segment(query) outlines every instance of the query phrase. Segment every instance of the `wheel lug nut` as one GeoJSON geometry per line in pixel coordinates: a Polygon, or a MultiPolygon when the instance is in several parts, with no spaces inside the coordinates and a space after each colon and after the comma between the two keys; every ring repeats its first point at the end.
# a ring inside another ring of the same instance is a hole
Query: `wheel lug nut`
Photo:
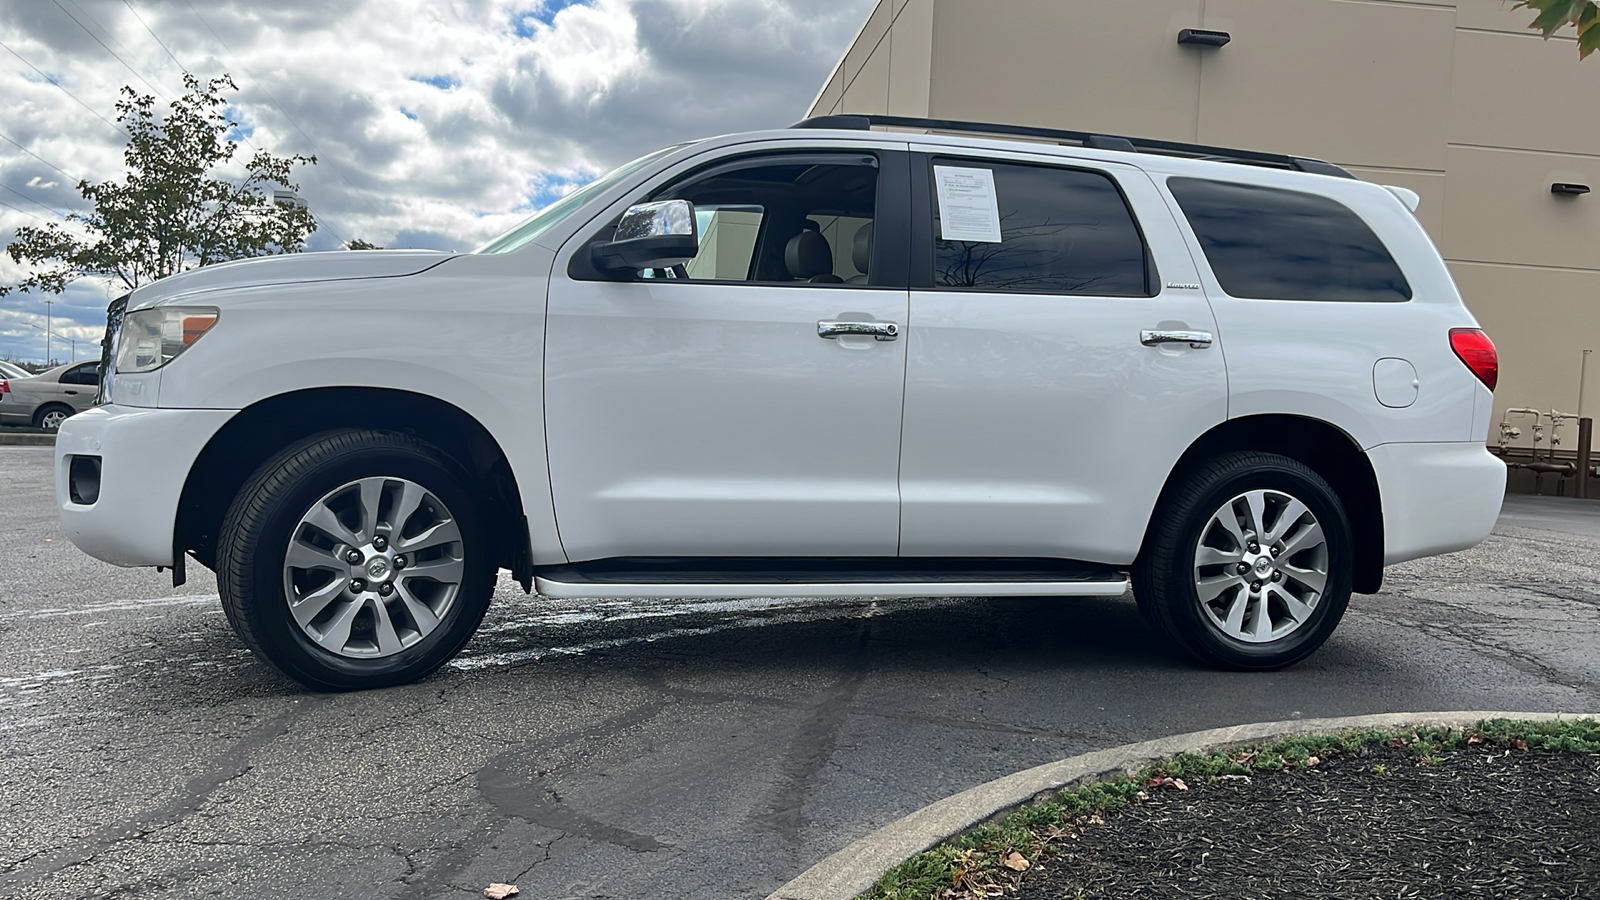
{"type": "Polygon", "coordinates": [[[1256,581],[1251,583],[1251,592],[1260,592],[1263,586],[1262,582],[1256,581]]]}
{"type": "Polygon", "coordinates": [[[1253,541],[1248,544],[1248,552],[1253,553],[1259,553],[1260,549],[1259,544],[1253,541]]]}
{"type": "Polygon", "coordinates": [[[1282,546],[1275,546],[1271,548],[1271,555],[1275,558],[1281,554],[1282,550],[1282,546]]]}
{"type": "Polygon", "coordinates": [[[387,541],[383,536],[379,535],[373,539],[372,544],[375,550],[382,551],[386,550],[387,546],[387,541]]]}
{"type": "Polygon", "coordinates": [[[358,593],[362,593],[366,592],[368,586],[366,581],[359,578],[355,578],[350,581],[349,589],[353,592],[358,593]]]}
{"type": "Polygon", "coordinates": [[[355,549],[349,549],[344,556],[346,562],[353,565],[361,563],[363,559],[361,552],[355,549]]]}
{"type": "Polygon", "coordinates": [[[1241,575],[1247,574],[1251,570],[1251,566],[1247,563],[1241,562],[1237,564],[1236,572],[1241,575]]]}
{"type": "Polygon", "coordinates": [[[386,582],[379,585],[378,591],[381,595],[386,597],[391,595],[394,590],[393,584],[386,582]]]}
{"type": "Polygon", "coordinates": [[[1276,583],[1282,581],[1284,577],[1282,571],[1275,571],[1272,576],[1272,581],[1276,583]]]}
{"type": "Polygon", "coordinates": [[[393,565],[395,570],[399,570],[403,569],[408,565],[408,561],[404,555],[396,555],[393,560],[393,565]]]}

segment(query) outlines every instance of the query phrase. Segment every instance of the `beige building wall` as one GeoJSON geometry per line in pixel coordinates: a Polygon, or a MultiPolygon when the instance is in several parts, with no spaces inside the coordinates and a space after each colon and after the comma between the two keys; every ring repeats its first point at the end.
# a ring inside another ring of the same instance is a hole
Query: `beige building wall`
{"type": "MultiPolygon", "coordinates": [[[[1293,153],[1328,159],[1366,180],[1408,187],[1422,195],[1419,217],[1447,259],[1467,303],[1497,343],[1502,365],[1496,417],[1511,406],[1577,412],[1582,349],[1600,350],[1600,119],[1590,115],[1585,101],[1600,89],[1600,57],[1581,63],[1570,34],[1544,40],[1526,27],[1535,14],[1499,0],[881,0],[815,101],[810,114],[877,113],[1027,124],[1293,153]],[[1226,30],[1234,40],[1222,49],[1179,46],[1175,36],[1185,27],[1226,30]],[[1575,197],[1550,194],[1553,182],[1586,183],[1598,193],[1575,197]]],[[[1583,404],[1585,415],[1600,415],[1600,353],[1595,353],[1583,404]]]]}

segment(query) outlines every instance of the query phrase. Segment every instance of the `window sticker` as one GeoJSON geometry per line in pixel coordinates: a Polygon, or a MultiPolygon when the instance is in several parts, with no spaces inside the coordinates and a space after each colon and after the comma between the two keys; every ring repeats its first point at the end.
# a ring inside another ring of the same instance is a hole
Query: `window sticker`
{"type": "Polygon", "coordinates": [[[942,241],[1002,243],[1002,235],[994,177],[991,169],[935,166],[934,170],[939,208],[942,241]]]}

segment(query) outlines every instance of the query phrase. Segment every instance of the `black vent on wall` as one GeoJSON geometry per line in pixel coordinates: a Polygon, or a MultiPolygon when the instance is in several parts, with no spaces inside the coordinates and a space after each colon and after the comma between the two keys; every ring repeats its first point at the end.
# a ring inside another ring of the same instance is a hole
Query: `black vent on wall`
{"type": "Polygon", "coordinates": [[[1222,47],[1231,42],[1231,34],[1225,31],[1186,28],[1181,30],[1178,35],[1178,44],[1216,47],[1222,47]]]}

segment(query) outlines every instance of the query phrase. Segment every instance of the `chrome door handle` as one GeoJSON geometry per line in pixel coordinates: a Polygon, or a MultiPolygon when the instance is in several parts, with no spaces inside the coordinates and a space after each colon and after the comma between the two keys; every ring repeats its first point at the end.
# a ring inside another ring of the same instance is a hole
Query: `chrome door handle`
{"type": "Polygon", "coordinates": [[[899,335],[899,328],[896,322],[860,322],[818,321],[817,326],[817,334],[822,339],[835,339],[841,336],[851,336],[855,335],[870,336],[881,342],[896,341],[899,335]]]}
{"type": "Polygon", "coordinates": [[[1213,343],[1214,337],[1210,332],[1192,331],[1142,330],[1140,336],[1141,343],[1146,346],[1154,346],[1171,343],[1186,343],[1195,349],[1201,349],[1208,348],[1213,343]]]}

